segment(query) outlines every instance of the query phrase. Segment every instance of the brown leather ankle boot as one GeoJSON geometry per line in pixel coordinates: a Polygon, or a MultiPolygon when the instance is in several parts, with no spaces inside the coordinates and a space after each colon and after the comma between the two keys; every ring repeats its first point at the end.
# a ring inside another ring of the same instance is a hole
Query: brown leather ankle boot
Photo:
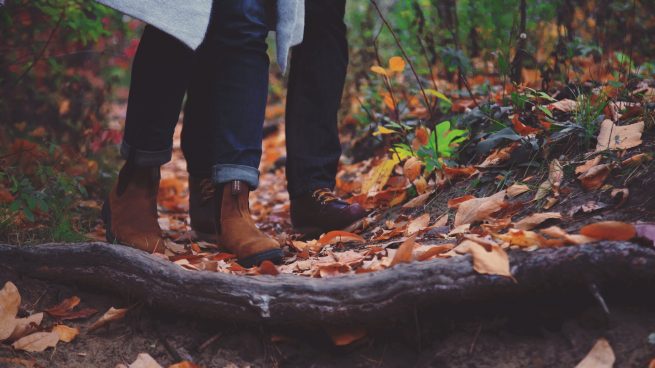
{"type": "Polygon", "coordinates": [[[189,176],[189,208],[190,224],[198,239],[214,243],[217,242],[215,211],[214,207],[216,202],[215,198],[216,192],[214,185],[210,177],[199,177],[189,176]]]}
{"type": "Polygon", "coordinates": [[[102,215],[105,223],[107,240],[111,243],[118,243],[146,251],[151,253],[164,251],[165,245],[158,222],[157,203],[157,194],[159,187],[160,174],[159,167],[136,167],[129,160],[120,171],[118,179],[103,206],[102,215]]]}
{"type": "Polygon", "coordinates": [[[251,267],[259,264],[265,260],[269,260],[275,263],[281,262],[283,253],[278,242],[270,238],[259,230],[251,216],[249,208],[249,188],[247,183],[240,181],[233,181],[216,187],[216,216],[218,224],[217,231],[220,245],[237,256],[239,263],[245,267],[251,267]]]}

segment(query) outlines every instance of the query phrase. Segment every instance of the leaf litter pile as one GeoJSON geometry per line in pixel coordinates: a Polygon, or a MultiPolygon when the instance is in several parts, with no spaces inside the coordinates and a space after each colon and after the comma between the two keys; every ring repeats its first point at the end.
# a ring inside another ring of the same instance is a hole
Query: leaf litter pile
{"type": "MultiPolygon", "coordinates": [[[[220,245],[197,240],[189,225],[186,167],[179,145],[179,129],[176,135],[172,162],[163,167],[159,196],[160,224],[169,240],[165,257],[184,269],[254,276],[287,273],[310,277],[331,277],[380,271],[399,264],[470,255],[476,272],[512,278],[507,251],[513,250],[529,251],[591,243],[601,240],[640,240],[652,244],[655,217],[653,196],[649,193],[631,193],[641,183],[655,183],[653,156],[653,104],[655,94],[652,81],[642,81],[626,96],[619,97],[618,89],[607,85],[595,88],[588,97],[581,94],[575,99],[559,98],[521,86],[514,91],[529,107],[504,107],[492,102],[474,108],[468,99],[452,95],[452,100],[437,91],[429,90],[435,99],[449,101],[457,115],[431,129],[420,124],[415,126],[406,137],[412,145],[394,143],[402,124],[379,124],[374,134],[342,135],[342,142],[354,151],[362,141],[376,139],[381,148],[369,153],[371,157],[355,162],[348,158],[339,168],[336,192],[370,210],[369,216],[345,230],[332,231],[312,240],[304,239],[293,231],[289,218],[289,200],[284,173],[285,142],[281,103],[269,105],[267,112],[268,133],[263,144],[261,185],[251,196],[251,208],[260,228],[284,244],[284,264],[277,266],[268,262],[246,270],[236,262],[234,255],[221,251],[220,245]],[[591,109],[597,109],[595,120],[582,125],[581,115],[591,109]],[[491,122],[507,125],[494,131],[487,128],[491,122]],[[421,155],[422,150],[441,152],[438,156],[421,155]],[[461,160],[448,159],[454,152],[459,152],[461,160]]],[[[404,64],[392,58],[389,69],[374,67],[372,71],[387,78],[403,70],[404,64]]],[[[425,113],[409,107],[401,118],[408,121],[425,113]]],[[[102,230],[99,225],[93,236],[102,239],[102,230]]]]}

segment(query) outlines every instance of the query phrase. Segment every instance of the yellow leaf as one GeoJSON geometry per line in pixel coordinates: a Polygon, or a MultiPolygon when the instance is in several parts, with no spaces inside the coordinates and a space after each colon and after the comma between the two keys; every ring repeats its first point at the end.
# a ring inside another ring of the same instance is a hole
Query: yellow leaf
{"type": "Polygon", "coordinates": [[[391,134],[397,133],[397,131],[387,128],[381,125],[380,125],[374,133],[373,131],[373,136],[375,136],[391,134]]]}
{"type": "Polygon", "coordinates": [[[387,71],[383,68],[379,66],[373,66],[369,69],[373,72],[377,74],[383,75],[388,77],[388,75],[387,71]]]}
{"type": "Polygon", "coordinates": [[[403,58],[398,56],[394,56],[389,59],[389,69],[394,72],[401,72],[405,69],[406,64],[403,58]]]}
{"type": "Polygon", "coordinates": [[[426,94],[431,95],[438,98],[443,100],[451,104],[452,104],[452,100],[450,100],[447,96],[440,92],[436,90],[432,89],[425,89],[426,94]]]}
{"type": "Polygon", "coordinates": [[[79,333],[80,332],[78,328],[75,328],[64,325],[57,325],[53,327],[52,331],[57,333],[59,336],[60,341],[66,342],[70,342],[74,340],[79,333]]]}
{"type": "Polygon", "coordinates": [[[362,185],[362,193],[367,193],[371,191],[378,191],[382,189],[386,184],[394,168],[398,164],[399,160],[395,157],[391,159],[387,158],[375,167],[373,168],[364,181],[362,185]]]}

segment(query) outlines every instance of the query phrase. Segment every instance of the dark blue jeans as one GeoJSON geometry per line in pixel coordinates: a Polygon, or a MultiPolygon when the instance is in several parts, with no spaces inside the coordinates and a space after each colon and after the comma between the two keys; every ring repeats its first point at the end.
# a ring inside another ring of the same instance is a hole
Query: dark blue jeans
{"type": "MultiPolygon", "coordinates": [[[[348,62],[348,48],[344,20],[346,0],[306,0],[306,16],[303,42],[292,50],[287,98],[286,117],[287,162],[286,172],[290,197],[294,198],[321,188],[333,188],[341,150],[337,127],[337,115],[342,95],[348,62]]],[[[201,54],[193,71],[185,112],[182,140],[182,149],[187,160],[189,173],[194,176],[206,176],[213,172],[210,152],[218,150],[226,158],[232,159],[240,164],[258,168],[262,137],[261,124],[255,130],[250,123],[240,122],[223,130],[219,138],[210,133],[216,121],[223,121],[224,111],[218,106],[230,105],[222,109],[252,109],[257,104],[258,113],[263,113],[258,104],[261,97],[258,92],[254,99],[242,107],[232,94],[248,94],[250,89],[259,87],[252,77],[244,74],[234,75],[222,74],[226,81],[207,77],[215,66],[212,54],[201,54]],[[228,147],[213,147],[226,142],[228,147]]]]}
{"type": "Polygon", "coordinates": [[[254,188],[258,185],[258,167],[261,155],[262,130],[268,89],[268,71],[269,63],[266,40],[268,29],[265,7],[266,0],[215,0],[210,25],[204,42],[195,53],[174,38],[150,26],[146,27],[134,61],[124,138],[121,153],[125,158],[132,157],[136,164],[142,166],[156,166],[168,162],[171,157],[173,132],[179,117],[183,97],[189,86],[202,86],[202,89],[190,88],[186,112],[192,120],[202,122],[201,139],[190,135],[185,128],[183,148],[192,165],[201,162],[217,184],[239,179],[245,181],[254,188]],[[192,107],[197,104],[204,106],[203,110],[192,107]]]}

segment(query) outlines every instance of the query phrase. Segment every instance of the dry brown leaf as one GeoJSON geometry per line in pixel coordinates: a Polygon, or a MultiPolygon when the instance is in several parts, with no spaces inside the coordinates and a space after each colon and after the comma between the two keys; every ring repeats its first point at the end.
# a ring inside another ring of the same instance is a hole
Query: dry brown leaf
{"type": "Polygon", "coordinates": [[[79,332],[80,332],[78,328],[71,327],[64,325],[57,325],[53,327],[52,331],[57,333],[59,336],[59,340],[65,342],[70,342],[74,340],[79,334],[79,332]]]}
{"type": "Polygon", "coordinates": [[[366,240],[360,236],[356,234],[344,231],[334,230],[336,231],[331,231],[325,234],[319,238],[318,243],[323,246],[326,245],[338,243],[343,242],[357,242],[362,243],[366,240]]]}
{"type": "Polygon", "coordinates": [[[280,272],[279,272],[277,268],[271,261],[267,260],[265,260],[259,265],[258,270],[260,274],[265,275],[269,275],[274,276],[279,275],[280,272]]]}
{"type": "Polygon", "coordinates": [[[413,260],[413,252],[415,244],[416,235],[413,235],[404,241],[400,246],[394,256],[391,262],[391,266],[401,263],[411,263],[413,260]]]}
{"type": "Polygon", "coordinates": [[[549,166],[549,170],[548,181],[550,182],[553,193],[558,194],[562,181],[564,177],[564,171],[562,166],[560,162],[556,159],[555,159],[550,162],[549,166]]]}
{"type": "Polygon", "coordinates": [[[602,158],[601,156],[597,156],[592,159],[588,160],[582,165],[576,167],[575,172],[577,174],[581,174],[588,171],[591,168],[600,164],[602,158]]]}
{"type": "Polygon", "coordinates": [[[16,326],[16,316],[18,312],[21,300],[21,298],[17,288],[12,282],[8,281],[0,291],[0,341],[4,340],[11,336],[16,326]]]}
{"type": "Polygon", "coordinates": [[[54,317],[63,317],[68,315],[70,311],[80,303],[80,297],[74,296],[63,300],[63,301],[58,304],[52,307],[45,309],[45,312],[54,317]]]}
{"type": "Polygon", "coordinates": [[[442,169],[447,178],[452,179],[460,177],[469,178],[479,172],[475,167],[470,166],[462,167],[449,167],[444,165],[442,169]]]}
{"type": "Polygon", "coordinates": [[[403,166],[403,174],[411,183],[420,175],[422,167],[422,162],[415,157],[409,157],[405,162],[403,166]]]}
{"type": "Polygon", "coordinates": [[[615,356],[613,351],[608,341],[604,338],[599,338],[587,355],[581,362],[577,364],[575,368],[613,368],[615,361],[615,356]]]}
{"type": "Polygon", "coordinates": [[[637,233],[634,225],[617,221],[605,221],[591,224],[585,226],[580,229],[580,234],[597,239],[604,240],[626,241],[635,237],[637,233]]]}
{"type": "Polygon", "coordinates": [[[156,360],[146,353],[140,353],[135,361],[129,365],[129,368],[163,368],[162,366],[158,364],[156,360]]]}
{"type": "Polygon", "coordinates": [[[548,245],[547,240],[537,233],[529,230],[510,229],[507,234],[495,235],[495,237],[515,246],[526,247],[538,246],[540,247],[548,245]]]}
{"type": "Polygon", "coordinates": [[[427,192],[416,197],[406,203],[401,207],[406,208],[415,208],[424,205],[427,201],[429,197],[434,193],[432,192],[427,192]]]}
{"type": "Polygon", "coordinates": [[[633,148],[642,144],[641,138],[645,125],[643,121],[628,125],[622,126],[616,126],[611,120],[607,119],[601,123],[601,125],[597,140],[596,151],[602,151],[608,149],[612,150],[633,148]]]}
{"type": "Polygon", "coordinates": [[[530,189],[527,185],[523,184],[514,184],[509,187],[506,190],[508,197],[512,198],[517,196],[530,190],[530,189]]]}
{"type": "Polygon", "coordinates": [[[578,106],[578,102],[574,100],[568,99],[565,99],[552,103],[547,106],[550,110],[558,110],[564,112],[571,112],[577,110],[578,106]]]}
{"type": "Polygon", "coordinates": [[[188,361],[181,361],[183,362],[176,363],[172,365],[171,365],[167,368],[200,368],[200,366],[192,362],[188,361]]]}
{"type": "Polygon", "coordinates": [[[549,220],[556,219],[561,219],[562,215],[557,212],[545,212],[543,213],[536,213],[526,217],[519,221],[515,223],[514,227],[518,229],[525,230],[530,230],[545,222],[549,220]]]}
{"type": "Polygon", "coordinates": [[[427,191],[428,187],[427,188],[428,184],[426,180],[422,175],[418,179],[414,180],[412,184],[413,184],[418,194],[423,194],[427,191]]]}
{"type": "Polygon", "coordinates": [[[476,197],[472,195],[463,195],[465,196],[458,197],[448,200],[447,204],[449,209],[457,209],[461,203],[465,202],[472,199],[475,199],[476,197]]]}
{"type": "Polygon", "coordinates": [[[602,165],[597,165],[590,168],[582,174],[578,176],[582,186],[586,190],[596,190],[602,187],[603,184],[611,172],[611,168],[609,164],[600,164],[602,165]]]}
{"type": "Polygon", "coordinates": [[[350,267],[346,265],[339,262],[336,262],[328,264],[319,264],[315,266],[318,268],[318,275],[323,278],[338,276],[340,276],[351,271],[350,267]]]}
{"type": "Polygon", "coordinates": [[[416,260],[421,261],[425,261],[430,259],[443,253],[447,252],[451,250],[455,247],[455,244],[448,243],[444,244],[433,246],[421,253],[416,256],[416,260]]]}
{"type": "Polygon", "coordinates": [[[327,331],[331,338],[335,346],[345,346],[357,341],[365,337],[367,333],[366,329],[362,327],[356,326],[347,326],[345,327],[331,327],[327,329],[327,331]]]}
{"type": "Polygon", "coordinates": [[[27,351],[30,352],[41,352],[45,350],[50,347],[55,347],[59,340],[59,335],[55,332],[37,332],[23,337],[13,343],[12,346],[14,349],[27,351]]]}
{"type": "Polygon", "coordinates": [[[626,166],[637,166],[645,162],[652,160],[653,158],[650,154],[646,153],[640,153],[633,156],[622,161],[621,165],[626,166]]]}
{"type": "Polygon", "coordinates": [[[127,308],[117,309],[111,306],[108,311],[89,327],[89,332],[93,331],[101,327],[106,325],[111,322],[124,318],[128,310],[127,308]]]}
{"type": "MultiPolygon", "coordinates": [[[[551,226],[551,227],[541,230],[541,233],[552,238],[563,240],[564,244],[574,245],[578,245],[592,243],[598,241],[598,239],[579,234],[569,234],[562,229],[556,226],[551,226]]],[[[546,244],[550,245],[552,244],[549,239],[546,244]]]]}
{"type": "Polygon", "coordinates": [[[406,235],[411,235],[416,233],[424,229],[429,226],[428,225],[430,220],[430,213],[426,213],[412,220],[408,225],[406,231],[406,235]]]}
{"type": "Polygon", "coordinates": [[[505,199],[506,191],[501,191],[491,196],[487,197],[473,199],[460,203],[454,221],[454,226],[459,226],[465,224],[484,220],[490,217],[494,213],[500,210],[506,203],[505,199]]]}
{"type": "Polygon", "coordinates": [[[499,246],[493,246],[489,252],[484,246],[470,240],[465,240],[458,248],[462,247],[461,250],[472,255],[473,261],[473,267],[475,271],[481,274],[499,275],[501,276],[512,277],[510,270],[509,258],[506,252],[499,246]]]}
{"type": "Polygon", "coordinates": [[[23,337],[31,333],[36,331],[38,327],[41,323],[43,319],[44,314],[43,312],[37,313],[25,318],[20,318],[16,319],[16,324],[14,330],[7,340],[14,341],[23,337]]]}
{"type": "Polygon", "coordinates": [[[439,227],[446,226],[448,221],[448,213],[445,213],[437,219],[433,225],[430,227],[434,228],[439,227]]]}

